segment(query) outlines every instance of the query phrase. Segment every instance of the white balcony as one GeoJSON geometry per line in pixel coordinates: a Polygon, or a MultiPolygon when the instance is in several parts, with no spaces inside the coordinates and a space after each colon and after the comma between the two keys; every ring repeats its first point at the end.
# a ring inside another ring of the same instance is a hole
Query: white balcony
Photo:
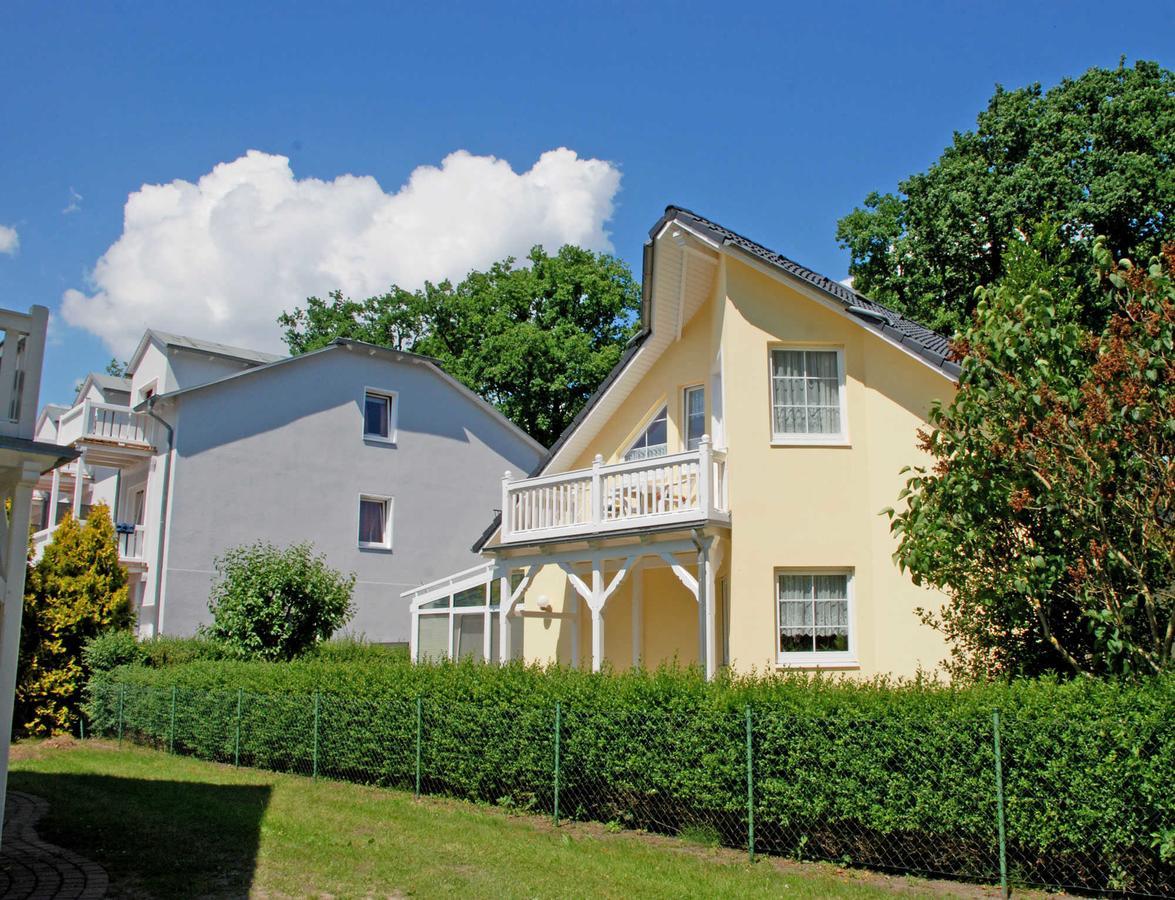
{"type": "Polygon", "coordinates": [[[0,308],[0,431],[0,435],[32,440],[37,414],[36,407],[44,348],[48,310],[35,305],[28,314],[0,308]]]}
{"type": "Polygon", "coordinates": [[[501,543],[510,544],[714,521],[729,522],[726,454],[713,450],[707,437],[697,450],[606,466],[598,456],[592,468],[512,481],[509,475],[503,480],[501,543]]]}
{"type": "MultiPolygon", "coordinates": [[[[124,565],[137,566],[145,566],[144,539],[144,527],[136,524],[133,531],[115,533],[118,547],[119,561],[124,565]]],[[[34,532],[32,536],[33,552],[34,561],[40,560],[45,548],[52,540],[55,528],[51,527],[34,532]]]]}
{"type": "Polygon", "coordinates": [[[127,407],[87,400],[62,415],[59,421],[57,442],[62,445],[73,446],[92,444],[103,449],[120,449],[140,452],[153,450],[153,422],[147,415],[134,412],[127,407]]]}
{"type": "Polygon", "coordinates": [[[133,531],[117,533],[119,552],[119,558],[121,563],[144,563],[144,527],[136,524],[133,531]]]}

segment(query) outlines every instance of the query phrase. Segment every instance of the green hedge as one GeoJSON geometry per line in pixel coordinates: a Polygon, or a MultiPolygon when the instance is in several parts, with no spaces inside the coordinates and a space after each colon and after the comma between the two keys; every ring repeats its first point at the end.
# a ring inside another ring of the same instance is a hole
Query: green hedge
{"type": "Polygon", "coordinates": [[[812,678],[732,678],[706,684],[695,671],[664,670],[602,677],[568,670],[452,664],[412,666],[396,655],[369,655],[353,659],[317,658],[286,663],[200,662],[160,669],[128,665],[94,679],[88,708],[92,728],[110,734],[117,730],[119,703],[127,735],[213,759],[310,774],[405,787],[415,786],[418,698],[422,790],[534,810],[553,811],[555,704],[560,704],[560,806],[564,815],[699,836],[740,847],[747,843],[747,708],[751,709],[755,844],[759,850],[902,870],[991,880],[998,876],[997,810],[991,711],[1000,710],[1010,874],[1017,882],[1175,893],[1175,680],[1038,682],[956,687],[921,682],[863,684],[812,678]]]}

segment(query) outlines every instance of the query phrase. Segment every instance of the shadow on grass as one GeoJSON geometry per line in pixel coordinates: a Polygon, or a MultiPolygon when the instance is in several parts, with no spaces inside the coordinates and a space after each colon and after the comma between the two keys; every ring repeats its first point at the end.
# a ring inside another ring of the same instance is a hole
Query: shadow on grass
{"type": "Polygon", "coordinates": [[[247,897],[252,882],[260,838],[261,823],[270,799],[270,788],[262,785],[228,785],[183,781],[146,780],[83,774],[52,774],[15,770],[10,777],[10,788],[44,797],[50,805],[49,814],[36,825],[41,838],[72,850],[102,865],[110,875],[112,893],[145,895],[155,897],[247,897]]]}

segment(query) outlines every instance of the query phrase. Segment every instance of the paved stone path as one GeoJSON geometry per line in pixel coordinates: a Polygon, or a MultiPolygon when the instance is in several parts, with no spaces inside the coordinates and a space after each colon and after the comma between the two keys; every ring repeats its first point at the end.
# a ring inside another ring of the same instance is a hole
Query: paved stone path
{"type": "Polygon", "coordinates": [[[48,803],[40,797],[9,790],[6,800],[3,835],[0,841],[0,898],[7,900],[96,900],[105,896],[109,879],[101,866],[70,851],[45,842],[36,834],[35,825],[48,811],[48,803]]]}

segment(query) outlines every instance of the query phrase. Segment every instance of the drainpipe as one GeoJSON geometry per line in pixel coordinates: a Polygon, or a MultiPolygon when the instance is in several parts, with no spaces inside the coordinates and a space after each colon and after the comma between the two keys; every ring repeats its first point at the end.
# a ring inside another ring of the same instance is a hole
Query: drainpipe
{"type": "Polygon", "coordinates": [[[163,575],[162,571],[165,547],[167,514],[169,509],[171,460],[174,442],[174,430],[170,424],[154,412],[155,401],[159,398],[154,395],[146,400],[146,413],[167,431],[167,452],[165,457],[162,487],[163,492],[158,527],[156,573],[154,589],[154,600],[156,612],[155,630],[158,635],[161,624],[161,602],[163,575]]]}

